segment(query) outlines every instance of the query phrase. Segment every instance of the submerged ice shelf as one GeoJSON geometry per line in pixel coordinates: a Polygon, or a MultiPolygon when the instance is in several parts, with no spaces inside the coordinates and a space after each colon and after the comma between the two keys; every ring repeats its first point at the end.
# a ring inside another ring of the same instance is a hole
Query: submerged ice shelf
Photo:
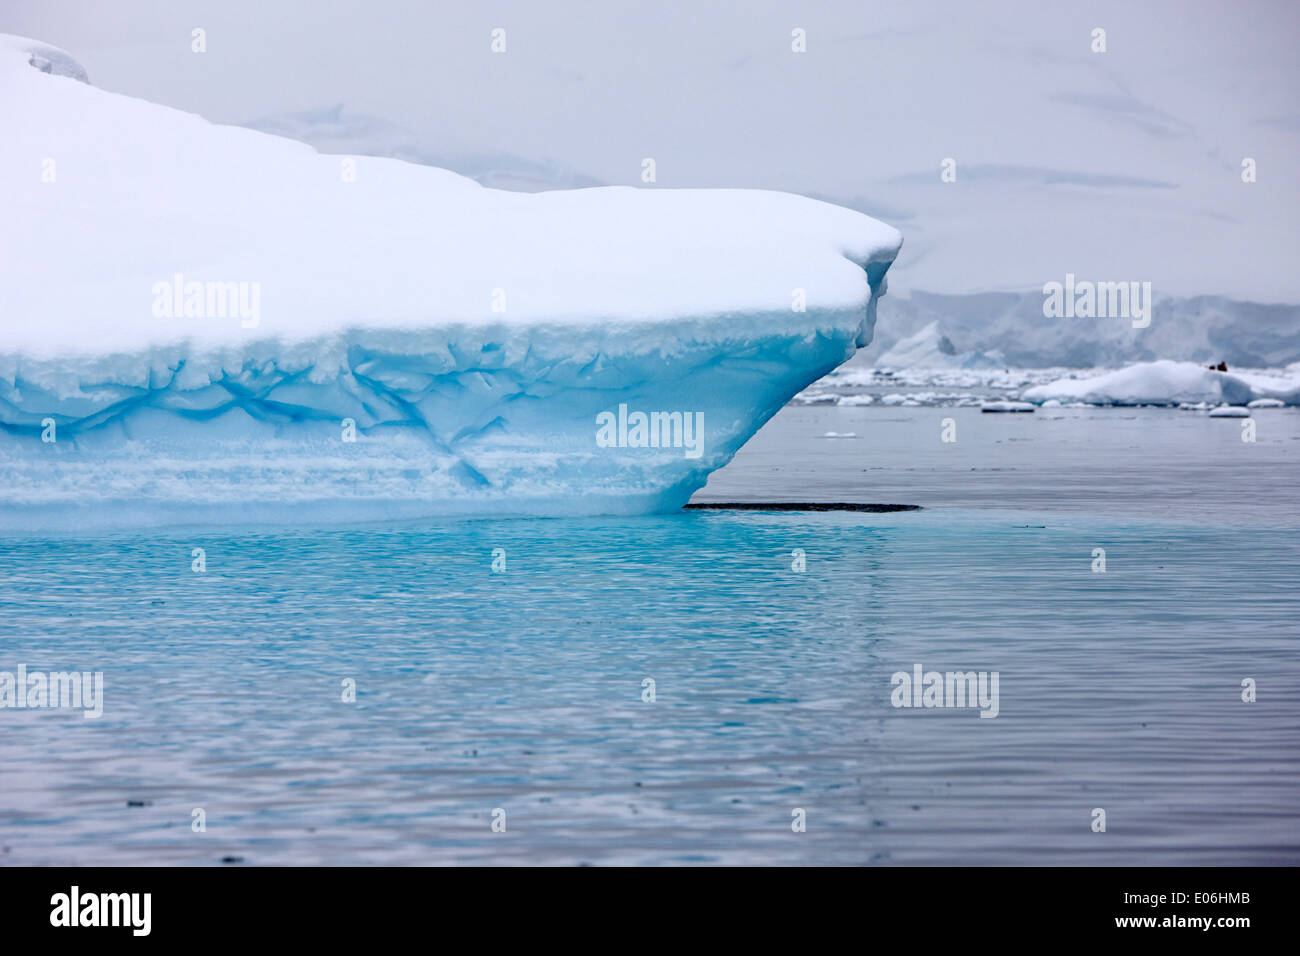
{"type": "Polygon", "coordinates": [[[24,38],[0,37],[1,177],[15,185],[0,198],[7,229],[0,240],[0,528],[160,522],[383,519],[449,513],[621,513],[676,509],[792,396],[870,342],[886,271],[902,244],[897,230],[850,210],[788,194],[747,190],[670,190],[612,187],[532,194],[495,191],[444,170],[370,157],[323,156],[305,145],[95,89],[69,54],[24,38]]]}

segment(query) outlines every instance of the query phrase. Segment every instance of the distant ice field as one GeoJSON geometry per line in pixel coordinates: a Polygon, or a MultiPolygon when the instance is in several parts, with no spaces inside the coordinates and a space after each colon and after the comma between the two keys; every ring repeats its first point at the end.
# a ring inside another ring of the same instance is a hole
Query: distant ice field
{"type": "Polygon", "coordinates": [[[1119,368],[1076,368],[1064,367],[1020,368],[997,365],[903,366],[866,366],[855,360],[841,366],[799,393],[793,400],[794,404],[917,406],[976,406],[988,400],[1023,399],[1040,405],[1167,406],[1202,412],[1224,403],[1258,403],[1256,408],[1300,405],[1300,363],[1274,368],[1232,368],[1229,372],[1190,362],[1157,361],[1132,364],[1119,368]]]}

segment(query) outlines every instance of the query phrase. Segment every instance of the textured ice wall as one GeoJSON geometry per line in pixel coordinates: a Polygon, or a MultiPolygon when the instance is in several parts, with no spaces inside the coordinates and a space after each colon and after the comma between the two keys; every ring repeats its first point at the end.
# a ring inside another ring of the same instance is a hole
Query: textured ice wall
{"type": "Polygon", "coordinates": [[[679,341],[671,352],[641,349],[641,338],[628,334],[575,339],[573,330],[503,334],[484,328],[456,330],[438,351],[403,346],[399,338],[349,346],[333,377],[321,378],[318,367],[268,358],[197,380],[182,359],[173,371],[137,385],[82,382],[77,389],[48,390],[18,376],[0,384],[0,527],[19,528],[155,523],[371,520],[454,513],[580,514],[675,510],[800,388],[853,353],[853,332],[712,342],[679,341]],[[687,447],[600,447],[596,417],[623,404],[630,411],[702,413],[704,429],[694,458],[687,447]],[[55,442],[41,441],[52,422],[55,442]]]}

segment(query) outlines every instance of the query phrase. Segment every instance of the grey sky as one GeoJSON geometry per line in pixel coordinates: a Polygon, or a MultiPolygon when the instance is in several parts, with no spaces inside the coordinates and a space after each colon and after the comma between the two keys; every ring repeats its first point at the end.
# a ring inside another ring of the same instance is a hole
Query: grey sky
{"type": "Polygon", "coordinates": [[[412,131],[431,152],[503,153],[557,162],[603,182],[637,184],[643,156],[656,158],[659,187],[748,186],[783,189],[848,202],[899,225],[908,243],[891,279],[893,290],[970,291],[1038,286],[1069,271],[1096,278],[1153,280],[1158,294],[1216,292],[1269,301],[1300,301],[1300,271],[1292,267],[1300,218],[1300,86],[1294,52],[1300,44],[1300,5],[1288,2],[1026,3],[700,2],[489,2],[185,0],[4,0],[0,29],[62,45],[86,67],[94,85],[235,123],[342,103],[352,113],[381,117],[412,131]],[[489,52],[493,27],[507,29],[507,53],[489,52]],[[207,53],[189,51],[193,27],[207,29],[207,53]],[[940,163],[956,158],[958,182],[939,182],[940,163]],[[807,30],[807,53],[791,52],[791,29],[807,30]],[[1241,161],[1257,160],[1258,182],[1241,183],[1241,161]],[[1107,53],[1092,53],[1090,33],[1105,28],[1107,53]]]}

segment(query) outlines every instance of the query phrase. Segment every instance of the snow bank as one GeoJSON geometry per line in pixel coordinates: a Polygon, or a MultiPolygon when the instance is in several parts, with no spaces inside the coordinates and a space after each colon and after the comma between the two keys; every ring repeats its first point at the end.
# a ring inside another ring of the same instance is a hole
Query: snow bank
{"type": "Polygon", "coordinates": [[[1021,395],[1022,400],[1038,404],[1051,400],[1099,405],[1173,405],[1203,403],[1211,405],[1241,406],[1260,398],[1272,398],[1289,405],[1300,405],[1300,368],[1291,365],[1285,372],[1219,372],[1194,364],[1167,361],[1139,364],[1087,378],[1066,378],[1026,389],[1021,395]]]}
{"type": "Polygon", "coordinates": [[[95,89],[68,54],[19,37],[0,42],[1,193],[0,274],[0,528],[21,525],[23,510],[90,521],[114,510],[136,520],[230,520],[232,509],[253,521],[289,514],[357,518],[460,512],[560,513],[658,510],[678,507],[790,397],[869,343],[886,272],[902,242],[897,230],[856,212],[789,194],[744,190],[587,189],[529,195],[492,190],[448,171],[388,159],[322,155],[298,143],[95,89]],[[698,455],[638,441],[637,414],[703,422],[698,455]],[[623,407],[617,443],[598,443],[596,420],[623,407]]]}

